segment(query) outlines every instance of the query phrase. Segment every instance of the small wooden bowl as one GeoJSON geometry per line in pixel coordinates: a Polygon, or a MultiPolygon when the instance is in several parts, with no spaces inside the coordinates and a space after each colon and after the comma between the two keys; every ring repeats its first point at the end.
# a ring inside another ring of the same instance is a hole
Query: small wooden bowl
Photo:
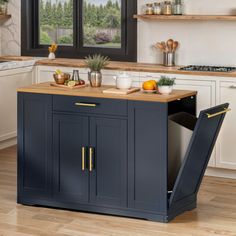
{"type": "Polygon", "coordinates": [[[70,74],[68,73],[64,73],[59,75],[57,74],[53,74],[54,79],[57,85],[58,84],[63,84],[68,80],[70,79],[70,74]]]}

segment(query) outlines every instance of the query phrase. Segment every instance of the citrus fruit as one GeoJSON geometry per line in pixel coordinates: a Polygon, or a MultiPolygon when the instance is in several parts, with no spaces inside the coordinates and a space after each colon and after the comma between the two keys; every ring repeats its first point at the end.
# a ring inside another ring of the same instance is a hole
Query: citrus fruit
{"type": "Polygon", "coordinates": [[[144,82],[142,87],[143,87],[144,90],[155,90],[156,88],[153,82],[149,81],[145,81],[147,82],[144,82]]]}
{"type": "Polygon", "coordinates": [[[152,82],[155,88],[156,91],[157,88],[157,81],[153,80],[150,80],[150,82],[152,82]]]}

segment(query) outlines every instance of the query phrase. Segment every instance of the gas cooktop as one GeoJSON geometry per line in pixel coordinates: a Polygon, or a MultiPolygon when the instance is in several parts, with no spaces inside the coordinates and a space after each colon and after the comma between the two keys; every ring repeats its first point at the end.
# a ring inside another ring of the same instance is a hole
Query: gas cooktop
{"type": "Polygon", "coordinates": [[[192,65],[188,65],[190,66],[183,67],[178,70],[189,71],[196,71],[213,72],[231,72],[236,71],[236,67],[232,67],[210,66],[206,66],[192,65]]]}

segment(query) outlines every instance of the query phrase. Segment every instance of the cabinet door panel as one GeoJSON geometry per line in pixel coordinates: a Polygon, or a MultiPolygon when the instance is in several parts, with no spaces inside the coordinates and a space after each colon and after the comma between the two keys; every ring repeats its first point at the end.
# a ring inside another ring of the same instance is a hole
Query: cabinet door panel
{"type": "Polygon", "coordinates": [[[167,105],[158,103],[134,102],[129,102],[129,138],[128,142],[129,144],[129,158],[128,162],[129,178],[128,194],[129,198],[129,207],[132,208],[156,212],[167,212],[167,144],[168,116],[167,105]]]}
{"type": "Polygon", "coordinates": [[[29,94],[19,93],[18,96],[18,197],[24,197],[28,198],[33,197],[49,197],[51,193],[51,179],[52,155],[51,151],[52,137],[51,129],[52,131],[52,96],[48,95],[29,94]]]}
{"type": "Polygon", "coordinates": [[[230,169],[236,169],[236,151],[234,147],[235,146],[236,134],[236,123],[235,125],[236,117],[236,83],[230,82],[221,82],[220,87],[220,101],[218,102],[222,103],[226,102],[230,103],[230,108],[232,108],[231,112],[227,113],[225,120],[222,126],[222,128],[218,141],[218,146],[219,148],[217,157],[216,162],[216,166],[218,167],[230,169]]]}
{"type": "Polygon", "coordinates": [[[117,206],[125,206],[127,202],[127,121],[125,120],[102,118],[91,118],[90,123],[90,145],[95,148],[94,151],[94,168],[91,173],[91,177],[90,200],[92,203],[99,204],[117,206]]]}
{"type": "Polygon", "coordinates": [[[88,199],[88,170],[82,171],[82,147],[86,147],[88,142],[88,118],[81,116],[54,115],[54,164],[53,162],[54,170],[54,197],[63,201],[70,202],[86,202],[88,199]]]}

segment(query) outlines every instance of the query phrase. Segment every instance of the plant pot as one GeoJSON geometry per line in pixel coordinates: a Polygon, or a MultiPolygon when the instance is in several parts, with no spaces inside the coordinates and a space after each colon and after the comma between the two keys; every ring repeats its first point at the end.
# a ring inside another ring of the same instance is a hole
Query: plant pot
{"type": "Polygon", "coordinates": [[[52,60],[54,60],[56,58],[55,53],[51,53],[53,52],[49,53],[49,54],[48,58],[52,60]]]}
{"type": "Polygon", "coordinates": [[[8,3],[0,3],[0,15],[7,15],[7,13],[8,3]]]}
{"type": "Polygon", "coordinates": [[[102,73],[98,71],[90,71],[92,72],[88,72],[88,79],[90,82],[91,87],[101,87],[102,83],[102,73]]]}
{"type": "Polygon", "coordinates": [[[173,90],[173,86],[158,86],[158,90],[160,94],[161,93],[163,95],[167,95],[171,94],[173,90]]]}

